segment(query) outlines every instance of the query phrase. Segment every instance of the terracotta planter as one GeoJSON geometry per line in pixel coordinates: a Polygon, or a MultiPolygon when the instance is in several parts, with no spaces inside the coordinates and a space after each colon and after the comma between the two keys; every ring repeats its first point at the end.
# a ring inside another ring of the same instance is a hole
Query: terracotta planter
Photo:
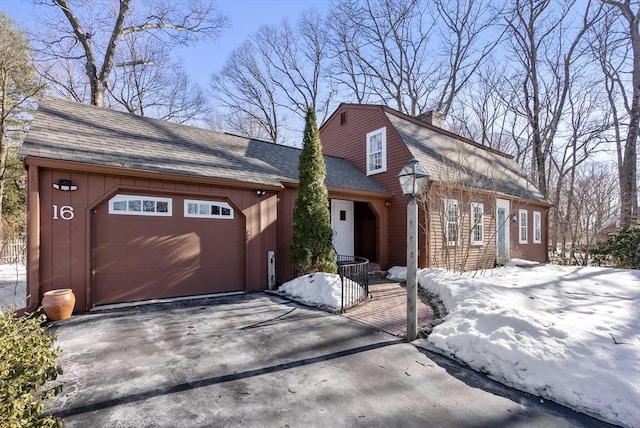
{"type": "Polygon", "coordinates": [[[75,295],[71,289],[56,289],[44,293],[42,301],[42,305],[45,313],[50,320],[54,321],[63,320],[69,318],[73,311],[75,303],[75,295]]]}

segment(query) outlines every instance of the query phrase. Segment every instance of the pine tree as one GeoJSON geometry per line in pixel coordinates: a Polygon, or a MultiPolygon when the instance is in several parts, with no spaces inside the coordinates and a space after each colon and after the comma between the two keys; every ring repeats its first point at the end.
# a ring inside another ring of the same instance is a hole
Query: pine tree
{"type": "Polygon", "coordinates": [[[328,194],[324,181],[326,173],[326,169],[321,149],[321,143],[317,126],[314,108],[308,108],[306,116],[306,121],[304,133],[303,148],[299,158],[299,181],[298,196],[294,207],[293,226],[293,242],[291,249],[293,265],[300,274],[304,274],[316,272],[329,272],[334,274],[337,270],[336,259],[332,245],[332,231],[330,221],[328,205],[328,194]]]}

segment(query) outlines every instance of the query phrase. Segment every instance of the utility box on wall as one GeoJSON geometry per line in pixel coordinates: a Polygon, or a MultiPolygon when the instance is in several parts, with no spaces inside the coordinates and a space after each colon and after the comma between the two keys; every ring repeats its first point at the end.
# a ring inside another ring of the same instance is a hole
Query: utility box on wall
{"type": "Polygon", "coordinates": [[[267,255],[268,271],[268,286],[269,290],[274,290],[276,283],[275,275],[276,271],[275,258],[275,251],[268,251],[267,255]]]}

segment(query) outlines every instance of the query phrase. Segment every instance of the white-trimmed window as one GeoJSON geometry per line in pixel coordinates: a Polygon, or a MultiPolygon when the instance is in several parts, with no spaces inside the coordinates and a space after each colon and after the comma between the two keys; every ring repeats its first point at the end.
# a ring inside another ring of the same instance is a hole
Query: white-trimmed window
{"type": "Polygon", "coordinates": [[[386,139],[386,127],[384,127],[366,134],[366,160],[367,176],[387,171],[386,139]]]}
{"type": "Polygon", "coordinates": [[[536,243],[541,243],[542,231],[541,212],[535,211],[533,213],[533,242],[536,243]]]}
{"type": "Polygon", "coordinates": [[[470,218],[471,222],[471,245],[483,245],[484,235],[483,223],[484,205],[481,203],[471,203],[471,214],[470,218]]]}
{"type": "Polygon", "coordinates": [[[230,219],[234,219],[234,210],[228,203],[219,201],[213,201],[193,200],[185,199],[184,204],[184,217],[209,218],[230,219]]]}
{"type": "Polygon", "coordinates": [[[519,244],[528,244],[528,214],[527,210],[519,209],[519,244]]]}
{"type": "Polygon", "coordinates": [[[109,201],[109,214],[131,215],[152,216],[172,216],[172,198],[149,196],[129,195],[119,194],[112,197],[109,201]]]}
{"type": "Polygon", "coordinates": [[[458,200],[452,199],[444,199],[444,227],[445,239],[448,246],[456,246],[459,240],[459,205],[458,200]]]}

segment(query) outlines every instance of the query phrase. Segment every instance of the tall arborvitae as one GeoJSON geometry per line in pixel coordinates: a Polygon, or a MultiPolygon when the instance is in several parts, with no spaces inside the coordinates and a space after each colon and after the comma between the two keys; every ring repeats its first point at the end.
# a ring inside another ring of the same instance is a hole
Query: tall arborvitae
{"type": "Polygon", "coordinates": [[[303,274],[318,272],[326,272],[335,273],[337,269],[335,255],[332,245],[332,231],[330,222],[328,194],[324,181],[326,173],[314,108],[308,108],[306,116],[306,123],[304,133],[303,147],[299,160],[299,183],[298,196],[295,204],[293,222],[293,243],[291,247],[292,261],[298,273],[303,274]]]}

